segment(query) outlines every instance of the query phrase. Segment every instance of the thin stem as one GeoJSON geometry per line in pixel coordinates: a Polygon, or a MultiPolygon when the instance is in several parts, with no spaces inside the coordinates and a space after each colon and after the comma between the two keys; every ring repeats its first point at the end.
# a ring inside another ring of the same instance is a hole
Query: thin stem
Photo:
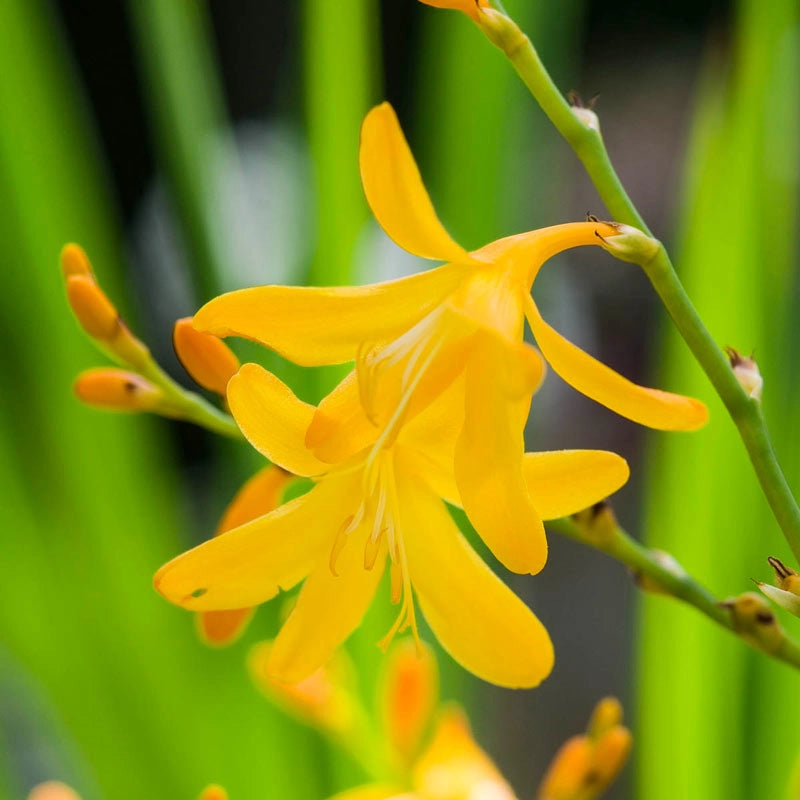
{"type": "Polygon", "coordinates": [[[751,647],[800,670],[800,645],[783,631],[779,646],[769,649],[759,646],[757,637],[737,629],[732,613],[708,590],[677,565],[667,560],[660,554],[645,547],[634,539],[614,521],[612,527],[604,522],[602,534],[594,535],[572,518],[563,518],[546,523],[550,528],[560,534],[595,548],[631,568],[640,580],[645,579],[651,587],[657,586],[659,592],[680,600],[694,607],[714,622],[734,634],[751,647]]]}
{"type": "Polygon", "coordinates": [[[231,416],[212,405],[197,393],[186,390],[171,378],[154,360],[150,359],[148,363],[144,364],[140,369],[141,374],[164,392],[167,401],[169,413],[159,412],[172,417],[190,422],[217,434],[236,439],[242,439],[243,435],[231,416]]]}
{"type": "MultiPolygon", "coordinates": [[[[800,510],[776,457],[760,403],[749,397],[738,382],[725,355],[708,332],[683,287],[665,250],[662,245],[655,256],[642,266],[684,339],[725,405],[739,432],[762,488],[777,521],[796,558],[800,561],[800,510]]],[[[557,129],[572,147],[586,169],[601,198],[616,221],[635,226],[650,235],[650,231],[625,190],[611,162],[598,127],[592,127],[581,120],[555,85],[528,37],[505,15],[489,10],[481,16],[480,26],[492,42],[503,50],[534,97],[557,129]]]]}

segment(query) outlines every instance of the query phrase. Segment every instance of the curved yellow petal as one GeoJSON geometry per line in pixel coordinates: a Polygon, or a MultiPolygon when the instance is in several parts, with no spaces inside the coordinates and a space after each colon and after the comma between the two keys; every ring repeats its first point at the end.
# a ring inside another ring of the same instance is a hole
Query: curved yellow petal
{"type": "Polygon", "coordinates": [[[381,578],[386,560],[384,543],[372,569],[364,569],[366,539],[371,534],[371,525],[363,525],[352,533],[337,559],[337,575],[333,574],[328,558],[319,563],[304,583],[295,606],[274,642],[267,665],[268,672],[273,678],[289,683],[296,683],[305,679],[326,663],[338,648],[360,624],[371,602],[381,578]]]}
{"type": "Polygon", "coordinates": [[[538,685],[551,671],[554,659],[552,644],[545,628],[525,605],[485,564],[462,536],[442,502],[412,476],[398,473],[398,483],[401,529],[406,550],[410,578],[422,611],[433,632],[450,655],[465,668],[484,680],[510,688],[528,688],[538,685]]]}
{"type": "Polygon", "coordinates": [[[457,708],[451,708],[442,713],[430,743],[416,764],[413,775],[413,783],[423,797],[450,800],[454,798],[474,800],[516,800],[515,795],[492,761],[473,739],[468,722],[463,712],[457,708]]]}
{"type": "Polygon", "coordinates": [[[530,495],[522,470],[524,447],[523,431],[531,394],[542,374],[542,367],[536,361],[525,363],[536,352],[525,344],[511,350],[486,335],[478,340],[468,365],[466,375],[464,425],[455,450],[454,471],[463,507],[475,529],[497,558],[513,572],[535,574],[544,566],[547,556],[547,544],[543,524],[530,495]],[[521,401],[510,397],[509,380],[514,393],[523,387],[518,383],[528,370],[528,390],[521,401]]]}
{"type": "Polygon", "coordinates": [[[367,417],[361,404],[358,383],[358,377],[354,369],[318,404],[305,436],[305,445],[314,453],[315,457],[327,463],[339,463],[374,442],[380,431],[367,417]]]}
{"type": "Polygon", "coordinates": [[[177,557],[160,568],[154,578],[155,588],[169,601],[193,610],[239,609],[259,604],[275,596],[280,589],[289,589],[311,572],[319,561],[327,562],[327,556],[346,512],[342,504],[352,497],[357,506],[359,486],[358,477],[352,474],[329,476],[308,493],[287,503],[270,513],[216,537],[177,557]]]}
{"type": "Polygon", "coordinates": [[[305,436],[315,411],[315,407],[299,400],[290,389],[276,377],[259,365],[249,363],[244,365],[228,384],[227,398],[231,412],[244,435],[253,446],[270,460],[296,475],[311,476],[324,474],[330,466],[318,460],[305,446],[305,436]]]}
{"type": "Polygon", "coordinates": [[[636,385],[569,342],[544,321],[532,300],[527,295],[526,314],[537,343],[547,361],[555,372],[578,391],[619,414],[637,423],[659,430],[697,430],[709,420],[706,406],[696,399],[636,385]]]}
{"type": "Polygon", "coordinates": [[[451,238],[438,219],[394,110],[389,103],[385,102],[371,109],[362,123],[359,157],[362,182],[367,201],[375,217],[389,237],[401,247],[412,254],[432,259],[466,264],[474,262],[466,251],[451,238]]]}
{"type": "Polygon", "coordinates": [[[631,473],[624,458],[612,452],[595,450],[564,450],[548,452],[526,453],[523,458],[523,474],[534,506],[542,519],[547,520],[569,515],[585,509],[606,498],[626,483],[631,473]]]}
{"type": "Polygon", "coordinates": [[[407,278],[359,287],[305,287],[265,286],[239,290],[219,296],[202,307],[194,316],[194,328],[222,337],[238,336],[258,341],[296,363],[307,367],[353,361],[364,342],[379,344],[397,337],[428,313],[456,288],[466,273],[462,265],[448,264],[407,278]]]}

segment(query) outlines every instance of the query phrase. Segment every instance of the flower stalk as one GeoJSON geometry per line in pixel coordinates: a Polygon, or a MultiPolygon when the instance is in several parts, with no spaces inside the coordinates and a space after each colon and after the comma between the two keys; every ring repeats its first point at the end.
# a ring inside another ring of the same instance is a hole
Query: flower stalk
{"type": "MultiPolygon", "coordinates": [[[[738,430],[768,502],[779,525],[796,558],[800,561],[800,509],[777,460],[760,403],[741,386],[726,356],[707,330],[682,285],[664,247],[660,246],[648,259],[637,262],[644,270],[684,339],[725,405],[738,430]]],[[[608,154],[598,125],[589,124],[584,116],[573,109],[554,83],[530,40],[509,16],[493,9],[482,9],[477,22],[490,41],[505,53],[539,105],[582,162],[601,198],[616,221],[639,228],[650,236],[648,227],[625,190],[608,154]]]]}
{"type": "Polygon", "coordinates": [[[631,537],[617,522],[609,506],[600,504],[570,518],[563,518],[546,523],[550,528],[560,534],[599,550],[626,565],[632,570],[638,585],[645,590],[670,596],[691,605],[714,622],[737,636],[754,649],[758,649],[800,671],[800,644],[782,630],[777,636],[770,624],[769,645],[765,644],[767,637],[756,627],[757,619],[752,626],[742,624],[741,614],[733,613],[739,608],[738,599],[722,601],[687,573],[671,556],[644,546],[631,537]]]}

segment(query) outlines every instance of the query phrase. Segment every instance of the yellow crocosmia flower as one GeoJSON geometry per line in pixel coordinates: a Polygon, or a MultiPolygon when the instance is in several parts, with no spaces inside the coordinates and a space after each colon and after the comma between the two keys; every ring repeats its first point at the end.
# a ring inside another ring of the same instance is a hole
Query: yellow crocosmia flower
{"type": "MultiPolygon", "coordinates": [[[[552,644],[542,624],[474,552],[455,524],[441,498],[458,498],[452,475],[453,453],[464,415],[462,376],[412,419],[375,430],[362,449],[333,464],[319,460],[303,442],[316,408],[298,400],[287,386],[256,364],[245,364],[228,385],[228,401],[234,418],[249,441],[270,460],[297,475],[314,477],[316,485],[305,494],[174,559],[157,572],[154,585],[168,600],[197,611],[244,608],[261,603],[305,580],[295,606],[272,646],[267,665],[271,677],[291,684],[301,681],[317,670],[360,623],[388,563],[392,600],[400,605],[399,615],[385,641],[403,628],[417,629],[412,587],[430,627],[451,655],[474,674],[505,687],[529,687],[538,684],[550,671],[553,661],[552,644]]],[[[584,497],[578,484],[556,497],[548,498],[549,510],[563,513],[587,505],[619,487],[627,477],[627,464],[618,456],[604,452],[582,451],[552,456],[561,470],[572,457],[579,466],[590,460],[607,478],[602,487],[593,473],[584,497]]],[[[356,393],[338,405],[342,417],[353,420],[365,415],[356,393]]],[[[536,473],[550,456],[542,453],[532,459],[530,496],[538,496],[536,473]]],[[[341,398],[346,394],[340,385],[333,394],[341,398]]]]}
{"type": "MultiPolygon", "coordinates": [[[[282,494],[293,476],[281,469],[271,465],[261,470],[243,485],[226,510],[218,526],[216,535],[240,526],[275,509],[280,503],[282,494]]],[[[197,613],[196,620],[198,633],[203,641],[212,646],[225,646],[231,644],[243,633],[253,614],[254,607],[208,611],[197,613]]]]}
{"type": "Polygon", "coordinates": [[[614,225],[595,222],[565,224],[508,237],[469,253],[453,241],[437,217],[393,109],[386,102],[370,111],[362,126],[360,165],[365,195],[378,221],[396,244],[417,255],[451,263],[404,279],[362,287],[255,287],[214,298],[194,316],[198,329],[220,336],[237,335],[259,341],[297,363],[308,366],[356,361],[356,374],[321,403],[310,424],[304,441],[317,459],[333,464],[352,456],[374,438],[377,430],[415,416],[457,379],[463,378],[465,416],[454,463],[459,496],[473,525],[505,566],[520,573],[540,571],[547,555],[540,513],[526,487],[522,432],[532,396],[545,371],[539,353],[521,342],[526,317],[545,358],[566,381],[615,411],[657,429],[694,429],[706,422],[707,410],[699,401],[635,385],[568,342],[542,320],[529,292],[542,263],[566,248],[612,241],[618,230],[614,225]],[[353,409],[352,396],[358,396],[366,414],[346,416],[342,409],[353,409]]]}

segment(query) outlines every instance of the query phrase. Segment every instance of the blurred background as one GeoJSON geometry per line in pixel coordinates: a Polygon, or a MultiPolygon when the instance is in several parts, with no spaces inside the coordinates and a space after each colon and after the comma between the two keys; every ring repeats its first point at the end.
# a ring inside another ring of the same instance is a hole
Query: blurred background
{"type": "MultiPolygon", "coordinates": [[[[83,243],[106,290],[173,375],[186,382],[171,352],[171,324],[220,291],[263,283],[350,283],[389,278],[426,267],[390,243],[373,223],[361,193],[357,165],[358,129],[365,110],[385,97],[395,105],[441,219],[468,249],[509,233],[607,213],[577,163],[504,60],[466,17],[405,0],[267,1],[131,0],[127,3],[0,1],[0,234],[4,283],[0,303],[5,366],[0,374],[0,494],[4,519],[0,563],[0,799],[19,800],[38,781],[60,777],[88,799],[191,798],[209,781],[224,784],[234,800],[322,798],[361,779],[358,767],[267,704],[250,684],[243,663],[250,644],[276,633],[280,602],[261,608],[244,639],[225,651],[209,650],[197,641],[189,614],[166,604],[151,588],[152,573],[165,560],[209,536],[236,487],[258,467],[258,457],[182,424],[98,413],[77,404],[70,387],[77,371],[102,362],[74,323],[65,302],[56,258],[63,242],[83,243]]],[[[594,98],[609,151],[630,193],[657,235],[669,244],[687,288],[717,342],[755,353],[766,380],[765,405],[791,485],[800,488],[800,438],[797,239],[800,166],[800,10],[795,0],[637,2],[633,0],[506,0],[507,9],[531,36],[559,87],[594,98]]],[[[787,788],[800,749],[798,676],[748,649],[692,611],[664,598],[640,598],[622,566],[552,535],[549,567],[535,578],[501,574],[547,624],[558,652],[555,673],[537,691],[513,692],[484,685],[442,658],[443,694],[468,704],[477,739],[497,761],[521,797],[529,799],[559,743],[582,728],[594,702],[609,692],[623,698],[635,737],[634,759],[613,797],[737,799],[798,797],[787,788]]],[[[639,271],[593,248],[560,256],[544,269],[533,290],[544,314],[558,329],[633,380],[700,397],[711,406],[712,423],[700,434],[649,434],[578,395],[552,374],[534,402],[528,448],[599,447],[617,450],[632,463],[632,482],[613,499],[619,518],[634,535],[671,552],[720,597],[748,590],[751,578],[768,579],[767,555],[791,559],[756,485],[735,430],[639,271]]],[[[318,399],[336,376],[299,370],[251,347],[239,351],[277,370],[305,400],[318,399]]],[[[378,607],[351,644],[368,696],[373,690],[377,640],[389,617],[378,607]]]]}

